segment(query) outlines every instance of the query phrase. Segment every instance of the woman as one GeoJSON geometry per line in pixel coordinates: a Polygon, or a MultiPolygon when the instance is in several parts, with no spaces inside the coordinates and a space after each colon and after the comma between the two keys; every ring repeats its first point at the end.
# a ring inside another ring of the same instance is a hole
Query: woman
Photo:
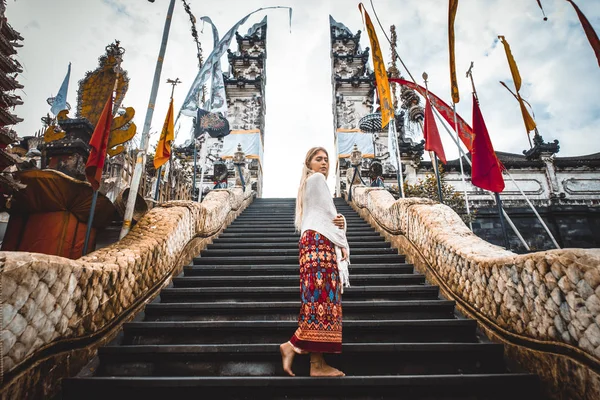
{"type": "Polygon", "coordinates": [[[284,371],[291,376],[295,376],[291,368],[295,354],[310,354],[310,376],[344,376],[344,373],[328,365],[324,360],[323,353],[340,353],[342,342],[342,313],[341,296],[344,286],[349,287],[348,276],[349,248],[345,233],[346,224],[343,216],[336,211],[326,180],[329,170],[329,158],[326,150],[321,147],[310,148],[306,156],[296,202],[295,227],[302,235],[299,243],[300,283],[302,305],[298,319],[299,327],[289,341],[280,345],[284,371]]]}

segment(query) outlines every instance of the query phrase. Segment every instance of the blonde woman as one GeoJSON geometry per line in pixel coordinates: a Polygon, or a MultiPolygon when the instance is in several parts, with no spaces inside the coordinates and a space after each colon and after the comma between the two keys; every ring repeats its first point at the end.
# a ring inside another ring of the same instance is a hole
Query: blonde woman
{"type": "Polygon", "coordinates": [[[330,165],[327,151],[321,147],[310,148],[306,156],[296,202],[295,226],[302,236],[299,242],[300,286],[302,303],[298,319],[299,327],[289,341],[280,345],[284,371],[291,376],[295,376],[291,368],[295,354],[310,354],[310,376],[345,376],[343,372],[328,365],[324,360],[323,353],[340,353],[342,345],[342,311],[341,296],[344,286],[349,287],[348,271],[349,257],[349,248],[345,233],[346,225],[345,218],[337,212],[326,181],[330,165]]]}

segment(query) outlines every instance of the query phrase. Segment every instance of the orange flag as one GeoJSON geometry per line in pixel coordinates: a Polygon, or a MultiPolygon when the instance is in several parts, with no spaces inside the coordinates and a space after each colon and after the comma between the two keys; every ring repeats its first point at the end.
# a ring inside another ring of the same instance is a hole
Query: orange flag
{"type": "Polygon", "coordinates": [[[457,12],[458,4],[458,0],[449,0],[449,21],[448,25],[449,35],[449,58],[450,68],[451,90],[452,99],[455,104],[460,100],[456,74],[455,55],[455,42],[454,25],[455,17],[457,12]]]}
{"type": "Polygon", "coordinates": [[[364,15],[366,27],[370,41],[372,53],[375,75],[379,100],[380,101],[382,120],[382,129],[386,127],[388,123],[394,116],[394,112],[390,88],[387,74],[384,62],[378,40],[371,20],[362,3],[359,3],[359,10],[365,13],[364,15]]]}
{"type": "Polygon", "coordinates": [[[427,99],[425,110],[424,126],[423,129],[425,141],[425,150],[434,152],[443,164],[446,164],[446,158],[439,133],[434,117],[431,105],[429,99],[427,99]]]}
{"type": "Polygon", "coordinates": [[[600,40],[598,36],[589,21],[576,4],[571,0],[566,0],[572,5],[576,12],[591,46],[595,53],[597,59],[600,67],[600,40]]]}
{"type": "Polygon", "coordinates": [[[168,111],[161,133],[159,141],[157,145],[155,154],[154,159],[154,165],[157,170],[168,161],[171,155],[171,143],[174,139],[174,120],[173,103],[173,99],[171,99],[168,111]]]}
{"type": "Polygon", "coordinates": [[[473,95],[473,130],[474,134],[473,147],[471,151],[472,167],[472,182],[475,186],[497,193],[504,191],[505,184],[502,174],[503,166],[497,158],[494,150],[480,109],[474,93],[473,95]]]}
{"type": "Polygon", "coordinates": [[[105,105],[99,120],[95,128],[89,143],[90,149],[90,153],[85,168],[85,174],[87,179],[90,183],[94,190],[98,190],[99,187],[106,156],[107,146],[110,134],[111,126],[113,117],[112,113],[113,105],[112,91],[111,94],[105,105]]]}
{"type": "Polygon", "coordinates": [[[522,82],[520,74],[518,68],[511,51],[510,46],[506,40],[504,36],[497,36],[503,43],[516,90],[516,96],[519,103],[526,130],[528,134],[536,128],[535,122],[527,110],[525,106],[524,101],[521,97],[519,93],[521,86],[522,82]]]}

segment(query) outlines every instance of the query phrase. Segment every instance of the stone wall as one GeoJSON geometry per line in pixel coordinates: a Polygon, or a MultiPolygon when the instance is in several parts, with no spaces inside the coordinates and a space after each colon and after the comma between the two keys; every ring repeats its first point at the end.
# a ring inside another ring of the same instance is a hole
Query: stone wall
{"type": "Polygon", "coordinates": [[[567,399],[600,399],[600,376],[597,372],[600,368],[600,249],[565,249],[518,255],[477,238],[449,207],[428,200],[412,198],[396,200],[384,189],[359,186],[353,189],[353,207],[401,251],[433,284],[437,284],[445,297],[455,300],[460,311],[478,320],[480,328],[492,339],[504,343],[507,354],[527,369],[541,376],[546,393],[554,398],[567,399]]]}
{"type": "Polygon", "coordinates": [[[60,369],[72,374],[82,368],[94,354],[98,345],[106,341],[106,335],[117,333],[121,324],[139,310],[185,265],[235,218],[253,200],[253,192],[248,188],[244,194],[240,187],[226,190],[214,190],[200,203],[188,201],[174,201],[163,204],[147,213],[121,241],[76,260],[34,253],[0,252],[0,286],[2,305],[2,346],[0,398],[20,398],[47,397],[55,391],[58,376],[44,379],[40,371],[52,364],[51,372],[60,369]],[[65,361],[67,368],[57,362],[59,354],[70,353],[65,361]],[[72,352],[82,348],[92,349],[83,353],[72,352]]]}

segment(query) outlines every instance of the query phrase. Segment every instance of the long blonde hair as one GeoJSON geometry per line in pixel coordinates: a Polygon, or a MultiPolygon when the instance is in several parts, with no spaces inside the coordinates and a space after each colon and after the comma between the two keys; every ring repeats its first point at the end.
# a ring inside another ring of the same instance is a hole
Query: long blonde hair
{"type": "Polygon", "coordinates": [[[322,147],[314,147],[309,149],[306,155],[303,167],[296,201],[295,218],[295,227],[298,232],[300,232],[301,228],[303,212],[303,200],[306,184],[307,178],[316,173],[310,169],[310,164],[313,158],[318,152],[323,151],[329,159],[328,153],[326,149],[322,147]]]}

